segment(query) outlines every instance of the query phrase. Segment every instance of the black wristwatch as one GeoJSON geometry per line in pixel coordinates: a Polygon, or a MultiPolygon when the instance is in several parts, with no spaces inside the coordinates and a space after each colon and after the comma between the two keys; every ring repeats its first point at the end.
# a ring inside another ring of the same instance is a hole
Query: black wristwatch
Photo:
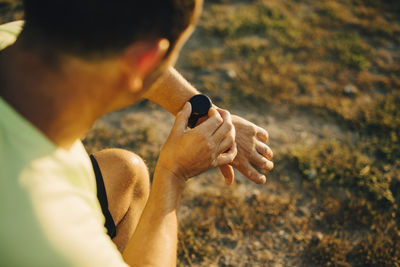
{"type": "Polygon", "coordinates": [[[208,112],[212,105],[212,103],[209,97],[205,95],[201,94],[199,94],[194,96],[188,101],[190,102],[192,107],[192,111],[188,121],[188,127],[193,128],[195,127],[198,120],[202,117],[207,116],[208,112]]]}

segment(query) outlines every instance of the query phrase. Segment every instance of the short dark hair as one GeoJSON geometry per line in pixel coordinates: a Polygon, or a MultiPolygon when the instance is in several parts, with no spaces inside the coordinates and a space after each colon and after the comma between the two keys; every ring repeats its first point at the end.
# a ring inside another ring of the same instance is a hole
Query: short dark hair
{"type": "Polygon", "coordinates": [[[136,41],[154,38],[164,38],[168,39],[172,47],[183,31],[193,22],[196,0],[24,0],[25,18],[24,32],[29,32],[31,37],[38,40],[59,51],[84,57],[103,56],[117,53],[136,41]]]}

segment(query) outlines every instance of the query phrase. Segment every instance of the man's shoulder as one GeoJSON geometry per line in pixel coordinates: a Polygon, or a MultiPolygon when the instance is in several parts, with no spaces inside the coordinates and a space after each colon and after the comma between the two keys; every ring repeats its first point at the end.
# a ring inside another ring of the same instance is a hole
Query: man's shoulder
{"type": "Polygon", "coordinates": [[[64,189],[59,188],[63,190],[67,187],[71,190],[79,190],[81,195],[84,191],[86,199],[91,204],[97,201],[96,196],[96,187],[94,175],[90,160],[81,142],[77,141],[70,150],[66,150],[58,148],[50,154],[44,156],[36,159],[30,163],[28,168],[26,170],[27,175],[23,175],[29,179],[26,179],[34,184],[43,184],[43,180],[48,180],[49,183],[54,183],[64,187],[64,189]],[[35,181],[34,177],[39,181],[35,181]]]}
{"type": "Polygon", "coordinates": [[[15,42],[15,41],[17,37],[21,31],[24,24],[24,21],[20,20],[0,25],[0,50],[1,50],[15,42]]]}
{"type": "Polygon", "coordinates": [[[89,158],[81,142],[77,141],[70,150],[65,150],[54,145],[46,136],[30,123],[26,120],[4,100],[0,98],[0,132],[0,166],[2,166],[0,173],[7,172],[10,179],[21,177],[21,174],[27,174],[28,179],[32,183],[37,179],[42,184],[47,179],[53,182],[57,181],[86,190],[92,194],[95,193],[95,183],[94,176],[89,158]]]}

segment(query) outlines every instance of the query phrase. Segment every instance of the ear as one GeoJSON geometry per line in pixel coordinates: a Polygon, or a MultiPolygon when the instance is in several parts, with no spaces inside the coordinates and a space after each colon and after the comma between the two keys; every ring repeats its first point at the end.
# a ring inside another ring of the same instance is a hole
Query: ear
{"type": "Polygon", "coordinates": [[[159,39],[155,41],[148,41],[136,43],[126,49],[124,54],[123,59],[128,68],[128,86],[131,92],[137,92],[142,89],[143,81],[150,72],[163,58],[167,51],[169,47],[169,43],[167,39],[159,39]]]}

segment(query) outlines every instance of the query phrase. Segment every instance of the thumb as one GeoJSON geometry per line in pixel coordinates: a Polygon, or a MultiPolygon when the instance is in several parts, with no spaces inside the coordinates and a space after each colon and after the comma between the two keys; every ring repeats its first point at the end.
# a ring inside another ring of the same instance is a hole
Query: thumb
{"type": "Polygon", "coordinates": [[[180,110],[176,116],[176,119],[174,125],[175,130],[179,131],[177,132],[182,132],[186,129],[188,124],[188,120],[190,116],[192,109],[190,102],[186,102],[181,111],[180,110]]]}
{"type": "Polygon", "coordinates": [[[227,185],[231,185],[233,183],[234,179],[234,174],[233,167],[231,165],[227,164],[219,167],[221,172],[225,178],[225,182],[227,185]]]}

